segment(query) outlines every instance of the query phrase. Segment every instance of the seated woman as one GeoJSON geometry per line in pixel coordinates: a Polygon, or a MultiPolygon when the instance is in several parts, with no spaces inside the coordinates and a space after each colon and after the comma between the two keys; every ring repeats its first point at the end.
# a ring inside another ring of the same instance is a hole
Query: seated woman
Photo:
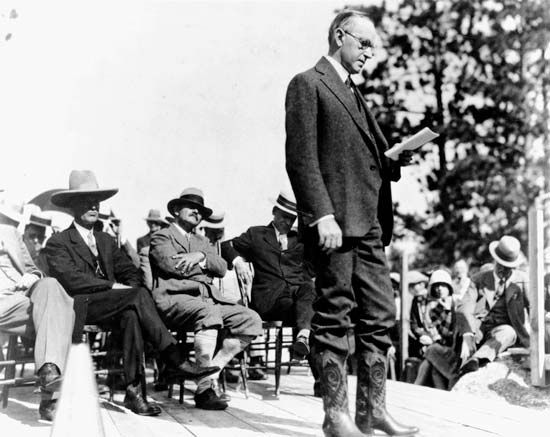
{"type": "Polygon", "coordinates": [[[423,319],[426,338],[424,340],[426,347],[424,354],[424,359],[420,365],[415,384],[429,386],[446,390],[454,384],[458,359],[458,355],[455,351],[454,346],[455,307],[453,299],[453,288],[451,276],[444,270],[436,270],[431,274],[429,285],[429,294],[423,319]]]}
{"type": "Polygon", "coordinates": [[[423,358],[425,347],[432,343],[428,332],[426,328],[425,318],[428,292],[426,286],[428,282],[429,278],[418,271],[414,270],[409,272],[407,278],[409,286],[409,291],[413,296],[410,309],[410,326],[408,354],[409,358],[423,358]]]}

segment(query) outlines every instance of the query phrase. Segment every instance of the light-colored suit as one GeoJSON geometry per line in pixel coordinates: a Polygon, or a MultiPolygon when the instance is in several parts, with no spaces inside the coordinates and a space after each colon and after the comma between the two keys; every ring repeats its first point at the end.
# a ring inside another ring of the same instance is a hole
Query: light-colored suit
{"type": "Polygon", "coordinates": [[[43,274],[36,268],[20,235],[13,226],[0,224],[0,254],[6,258],[18,275],[31,274],[40,278],[30,288],[22,290],[14,290],[5,286],[0,289],[0,332],[7,334],[12,334],[35,338],[35,362],[37,371],[45,363],[54,363],[63,371],[68,350],[70,346],[75,317],[73,307],[73,300],[56,280],[52,278],[43,278],[43,274]]]}

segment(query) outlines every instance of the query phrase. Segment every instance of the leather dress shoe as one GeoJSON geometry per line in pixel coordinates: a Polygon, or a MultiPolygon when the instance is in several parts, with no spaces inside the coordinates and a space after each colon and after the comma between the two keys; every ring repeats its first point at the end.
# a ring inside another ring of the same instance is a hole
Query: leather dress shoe
{"type": "Polygon", "coordinates": [[[180,378],[189,379],[199,379],[210,375],[220,371],[220,368],[216,366],[208,367],[200,367],[188,361],[184,361],[176,367],[171,366],[167,366],[164,370],[162,376],[166,382],[170,382],[172,380],[180,378]]]}
{"type": "Polygon", "coordinates": [[[227,402],[219,398],[216,394],[215,390],[211,387],[201,392],[195,394],[194,398],[196,407],[207,410],[225,410],[228,406],[227,402]]]}
{"type": "Polygon", "coordinates": [[[268,377],[262,368],[260,364],[258,364],[248,368],[248,379],[251,380],[257,381],[262,380],[266,380],[268,377]]]}
{"type": "Polygon", "coordinates": [[[55,364],[51,363],[45,363],[37,372],[38,379],[38,383],[40,387],[41,391],[49,392],[52,393],[59,390],[62,382],[62,377],[60,373],[59,369],[55,364]]]}
{"type": "Polygon", "coordinates": [[[126,395],[124,399],[124,406],[136,414],[146,416],[156,416],[160,414],[161,410],[159,406],[153,403],[149,403],[142,395],[140,386],[129,386],[126,390],[126,395]]]}
{"type": "Polygon", "coordinates": [[[303,336],[299,336],[296,340],[292,346],[293,356],[294,359],[302,359],[306,357],[310,352],[309,341],[307,337],[303,336]]]}
{"type": "Polygon", "coordinates": [[[40,419],[45,421],[52,422],[54,417],[57,400],[55,398],[50,400],[41,400],[39,407],[39,411],[40,419]]]}

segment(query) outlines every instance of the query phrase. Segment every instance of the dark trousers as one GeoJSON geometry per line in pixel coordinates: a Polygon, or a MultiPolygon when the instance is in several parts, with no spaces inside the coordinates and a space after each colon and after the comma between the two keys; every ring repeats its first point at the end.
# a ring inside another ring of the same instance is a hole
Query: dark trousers
{"type": "Polygon", "coordinates": [[[320,251],[318,244],[318,233],[316,228],[307,228],[305,235],[306,254],[313,264],[316,272],[316,286],[317,298],[313,306],[315,313],[312,320],[313,338],[316,349],[321,350],[329,349],[338,354],[346,355],[354,352],[352,343],[347,335],[354,327],[355,343],[358,353],[371,352],[385,354],[391,345],[390,331],[395,323],[396,309],[383,245],[381,241],[381,228],[377,222],[363,238],[344,238],[342,247],[330,254],[320,251]]]}
{"type": "Polygon", "coordinates": [[[299,286],[287,287],[276,300],[272,308],[268,311],[263,313],[258,312],[263,320],[269,321],[274,320],[280,320],[291,326],[296,326],[299,330],[304,329],[311,329],[311,323],[314,312],[313,305],[316,295],[312,282],[305,282],[299,286]]]}
{"type": "Polygon", "coordinates": [[[138,381],[142,373],[142,360],[144,348],[144,337],[157,350],[161,351],[176,342],[160,318],[150,295],[144,288],[121,289],[123,290],[113,289],[91,294],[83,294],[74,296],[74,304],[76,319],[73,335],[73,342],[81,342],[84,324],[96,324],[119,332],[122,345],[124,372],[127,384],[134,383],[138,381]]]}

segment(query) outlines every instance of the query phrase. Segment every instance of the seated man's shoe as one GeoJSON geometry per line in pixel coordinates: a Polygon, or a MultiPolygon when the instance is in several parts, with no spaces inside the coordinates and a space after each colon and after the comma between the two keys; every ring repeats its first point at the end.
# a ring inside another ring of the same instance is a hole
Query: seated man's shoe
{"type": "Polygon", "coordinates": [[[57,401],[55,398],[50,400],[41,400],[39,407],[39,411],[40,419],[49,422],[53,422],[55,411],[57,401]]]}
{"type": "Polygon", "coordinates": [[[250,367],[248,370],[248,379],[251,380],[257,381],[262,380],[266,380],[268,377],[262,368],[259,365],[255,367],[250,367]]]}
{"type": "Polygon", "coordinates": [[[51,363],[45,363],[37,372],[38,379],[38,383],[40,387],[41,391],[43,391],[51,393],[59,391],[62,382],[62,378],[59,369],[55,364],[51,363]]]}
{"type": "Polygon", "coordinates": [[[126,395],[124,399],[124,406],[136,414],[146,416],[156,416],[160,414],[161,410],[159,406],[155,404],[147,402],[143,397],[141,393],[141,388],[138,384],[138,386],[128,386],[126,390],[126,395]]]}
{"type": "Polygon", "coordinates": [[[470,359],[466,361],[459,371],[459,375],[462,376],[468,373],[474,372],[478,370],[479,370],[480,366],[479,361],[477,357],[471,357],[470,359]]]}
{"type": "Polygon", "coordinates": [[[201,392],[195,394],[194,398],[196,407],[207,410],[225,410],[228,406],[227,402],[219,398],[213,388],[209,388],[201,392]]]}
{"type": "Polygon", "coordinates": [[[292,346],[293,359],[303,359],[310,353],[309,340],[306,336],[298,336],[296,340],[292,346]]]}
{"type": "Polygon", "coordinates": [[[180,378],[189,379],[199,379],[208,376],[217,372],[221,369],[217,366],[207,367],[200,367],[188,361],[185,361],[176,367],[168,366],[165,368],[162,376],[167,384],[172,380],[180,378]]]}

